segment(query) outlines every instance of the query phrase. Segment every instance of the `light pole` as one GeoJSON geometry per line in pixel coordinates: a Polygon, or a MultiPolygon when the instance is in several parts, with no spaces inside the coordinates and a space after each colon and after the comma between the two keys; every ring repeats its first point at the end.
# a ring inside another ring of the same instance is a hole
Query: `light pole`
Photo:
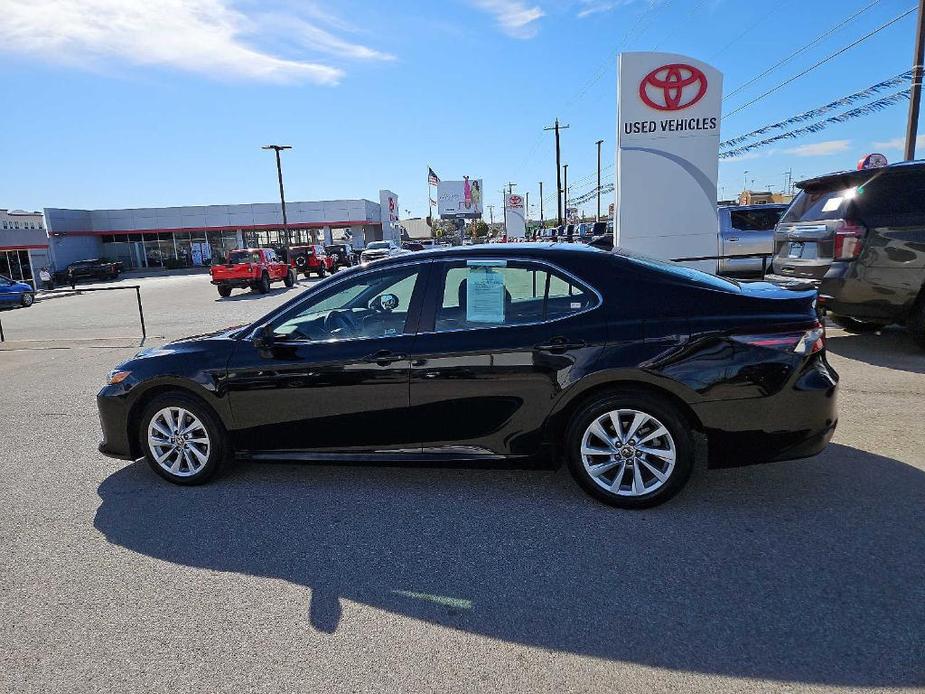
{"type": "Polygon", "coordinates": [[[913,63],[912,85],[910,91],[910,101],[905,148],[905,160],[910,161],[915,158],[915,154],[922,86],[922,80],[925,75],[925,69],[923,69],[923,60],[925,60],[925,0],[919,0],[918,20],[913,63]]]}
{"type": "Polygon", "coordinates": [[[597,149],[597,208],[596,221],[600,221],[601,211],[601,146],[604,141],[603,139],[596,141],[597,149]]]}
{"type": "Polygon", "coordinates": [[[283,225],[285,237],[286,261],[290,262],[289,254],[290,240],[284,189],[280,151],[292,149],[292,147],[287,145],[278,145],[274,144],[262,146],[263,150],[274,150],[275,154],[278,177],[281,204],[283,225]]]}
{"type": "MultiPolygon", "coordinates": [[[[568,164],[563,164],[563,177],[564,181],[562,194],[563,193],[565,213],[567,220],[568,214],[568,179],[567,174],[568,164]]],[[[562,224],[562,220],[560,215],[560,225],[562,224]]]]}
{"type": "Polygon", "coordinates": [[[544,218],[543,195],[543,183],[541,180],[539,183],[540,215],[541,229],[544,227],[544,218]]]}

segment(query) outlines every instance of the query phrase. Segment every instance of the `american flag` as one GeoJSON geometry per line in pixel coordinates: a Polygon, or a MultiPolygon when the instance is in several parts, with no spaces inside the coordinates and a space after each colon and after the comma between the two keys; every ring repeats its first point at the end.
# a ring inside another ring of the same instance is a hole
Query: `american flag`
{"type": "Polygon", "coordinates": [[[428,181],[429,185],[435,186],[439,184],[440,180],[439,178],[432,168],[428,167],[428,181]]]}

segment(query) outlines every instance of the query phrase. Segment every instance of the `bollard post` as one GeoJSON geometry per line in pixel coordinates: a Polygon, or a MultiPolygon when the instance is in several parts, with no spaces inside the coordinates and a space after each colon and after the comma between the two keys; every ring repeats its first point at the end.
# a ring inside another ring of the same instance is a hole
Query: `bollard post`
{"type": "Polygon", "coordinates": [[[146,336],[146,328],[145,323],[142,303],[140,295],[140,286],[136,286],[135,289],[140,321],[142,334],[142,343],[144,343],[146,336]]]}
{"type": "Polygon", "coordinates": [[[0,321],[0,342],[5,342],[5,339],[2,325],[2,321],[0,321]]]}

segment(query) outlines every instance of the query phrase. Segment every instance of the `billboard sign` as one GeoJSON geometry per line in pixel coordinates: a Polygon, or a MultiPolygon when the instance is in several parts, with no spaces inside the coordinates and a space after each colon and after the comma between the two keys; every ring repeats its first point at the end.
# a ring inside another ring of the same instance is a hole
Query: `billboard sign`
{"type": "Polygon", "coordinates": [[[483,183],[481,179],[471,179],[467,176],[461,181],[440,181],[437,186],[438,194],[438,214],[444,218],[467,218],[476,219],[482,217],[483,209],[483,183]]]}
{"type": "MultiPolygon", "coordinates": [[[[703,62],[682,55],[648,52],[622,53],[618,59],[618,110],[614,224],[615,244],[663,259],[718,255],[718,236],[716,213],[719,139],[723,76],[719,71],[703,62]]],[[[716,260],[688,264],[712,271],[716,270],[716,260]]]]}
{"type": "Polygon", "coordinates": [[[526,226],[525,205],[523,196],[516,194],[509,194],[505,196],[505,233],[509,239],[516,238],[525,238],[526,234],[526,226]]]}

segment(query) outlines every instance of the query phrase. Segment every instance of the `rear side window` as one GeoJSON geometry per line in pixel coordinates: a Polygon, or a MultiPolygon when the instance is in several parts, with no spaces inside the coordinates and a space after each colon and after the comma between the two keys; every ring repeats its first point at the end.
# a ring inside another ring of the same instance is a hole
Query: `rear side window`
{"type": "Polygon", "coordinates": [[[780,221],[784,223],[792,223],[841,219],[849,215],[849,209],[856,192],[855,188],[840,188],[836,190],[815,189],[801,191],[793,201],[780,221]]]}
{"type": "Polygon", "coordinates": [[[737,210],[731,211],[731,224],[734,229],[742,231],[764,231],[773,230],[776,225],[781,218],[782,210],[778,208],[773,208],[769,209],[737,210]]]}
{"type": "Polygon", "coordinates": [[[912,226],[925,224],[925,174],[900,174],[876,176],[866,183],[858,187],[854,204],[857,216],[867,227],[904,226],[912,226]]]}
{"type": "Polygon", "coordinates": [[[459,261],[445,266],[442,297],[436,314],[435,331],[440,332],[477,328],[522,325],[552,320],[580,312],[595,305],[596,296],[588,289],[544,266],[528,262],[492,261],[459,261]]]}

